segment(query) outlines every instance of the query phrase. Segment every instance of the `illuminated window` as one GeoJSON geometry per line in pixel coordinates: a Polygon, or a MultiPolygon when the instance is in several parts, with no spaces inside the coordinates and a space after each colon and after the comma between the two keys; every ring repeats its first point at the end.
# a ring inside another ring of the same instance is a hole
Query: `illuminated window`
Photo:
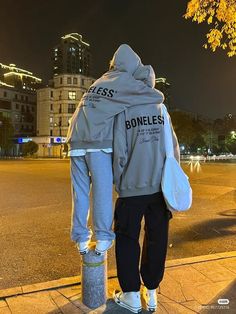
{"type": "Polygon", "coordinates": [[[20,115],[19,114],[15,114],[15,121],[20,122],[20,115]]]}
{"type": "Polygon", "coordinates": [[[50,117],[50,123],[53,123],[53,117],[50,117]]]}
{"type": "Polygon", "coordinates": [[[76,98],[76,92],[74,91],[69,91],[68,94],[68,99],[71,100],[75,100],[76,98]]]}

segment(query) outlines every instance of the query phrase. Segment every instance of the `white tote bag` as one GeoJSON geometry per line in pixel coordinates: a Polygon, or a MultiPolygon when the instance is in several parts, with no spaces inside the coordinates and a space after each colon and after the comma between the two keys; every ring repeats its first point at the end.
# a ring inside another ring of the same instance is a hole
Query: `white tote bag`
{"type": "Polygon", "coordinates": [[[192,190],[187,176],[184,172],[180,165],[177,161],[174,156],[174,152],[172,134],[169,118],[165,105],[163,103],[162,108],[162,114],[164,118],[164,139],[166,154],[166,158],[163,170],[161,184],[162,190],[168,209],[172,211],[184,211],[188,210],[191,206],[192,202],[192,190]]]}

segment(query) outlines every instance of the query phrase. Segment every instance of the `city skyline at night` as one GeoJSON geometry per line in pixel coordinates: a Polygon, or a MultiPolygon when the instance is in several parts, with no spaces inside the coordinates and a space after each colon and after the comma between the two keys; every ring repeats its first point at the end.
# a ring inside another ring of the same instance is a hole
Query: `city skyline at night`
{"type": "Polygon", "coordinates": [[[48,3],[40,3],[34,4],[30,1],[24,0],[17,3],[3,1],[0,16],[1,23],[0,34],[2,40],[0,52],[0,62],[6,64],[14,63],[23,68],[29,69],[38,77],[42,78],[46,84],[51,75],[52,62],[51,58],[52,50],[63,35],[75,32],[81,34],[90,45],[93,58],[93,77],[98,77],[107,70],[109,62],[114,52],[121,43],[127,43],[139,54],[144,64],[151,64],[156,72],[157,77],[166,77],[171,86],[171,101],[173,106],[185,110],[213,118],[222,117],[229,113],[236,114],[235,110],[236,96],[234,84],[236,76],[236,59],[227,57],[223,51],[210,52],[202,47],[205,41],[204,37],[206,26],[193,24],[182,17],[186,10],[187,0],[176,3],[169,1],[148,1],[144,3],[140,1],[120,1],[118,6],[116,1],[102,0],[92,4],[87,4],[81,1],[69,1],[66,6],[53,0],[48,3]],[[9,10],[11,10],[11,19],[7,18],[9,10]]]}

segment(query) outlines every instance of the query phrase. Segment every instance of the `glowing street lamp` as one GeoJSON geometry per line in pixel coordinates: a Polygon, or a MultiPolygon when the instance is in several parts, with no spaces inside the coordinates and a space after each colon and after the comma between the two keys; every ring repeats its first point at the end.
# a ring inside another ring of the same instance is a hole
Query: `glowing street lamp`
{"type": "Polygon", "coordinates": [[[232,139],[235,139],[236,137],[236,131],[231,131],[230,134],[232,135],[232,139]]]}

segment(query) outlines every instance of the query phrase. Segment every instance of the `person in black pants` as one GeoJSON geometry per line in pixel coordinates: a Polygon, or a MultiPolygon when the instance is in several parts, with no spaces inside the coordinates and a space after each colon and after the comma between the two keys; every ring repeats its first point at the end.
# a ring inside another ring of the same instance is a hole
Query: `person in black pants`
{"type": "MultiPolygon", "coordinates": [[[[169,220],[173,215],[167,208],[161,189],[161,178],[166,156],[164,141],[164,119],[160,104],[151,104],[130,108],[116,117],[114,127],[113,156],[113,171],[115,187],[119,197],[115,205],[114,228],[116,236],[115,244],[118,280],[122,291],[114,291],[113,297],[117,304],[135,313],[139,313],[142,309],[140,295],[141,277],[145,287],[143,296],[146,301],[147,309],[154,312],[157,308],[157,299],[156,290],[163,278],[167,248],[169,220]],[[140,268],[140,248],[139,241],[141,222],[144,217],[145,223],[145,231],[140,268]]],[[[133,75],[144,81],[151,89],[155,86],[155,75],[151,66],[141,66],[133,75]]],[[[172,133],[175,157],[179,162],[179,148],[177,139],[172,127],[172,133]]]]}
{"type": "Polygon", "coordinates": [[[116,251],[117,271],[120,285],[123,292],[136,291],[140,291],[140,273],[145,286],[150,290],[152,290],[159,286],[164,274],[164,267],[167,249],[169,220],[172,216],[171,212],[167,209],[162,193],[160,192],[151,195],[139,196],[122,198],[118,198],[115,209],[115,218],[116,251]],[[145,220],[145,232],[142,251],[141,265],[140,272],[139,269],[140,249],[139,240],[141,224],[143,216],[145,220]]]}

